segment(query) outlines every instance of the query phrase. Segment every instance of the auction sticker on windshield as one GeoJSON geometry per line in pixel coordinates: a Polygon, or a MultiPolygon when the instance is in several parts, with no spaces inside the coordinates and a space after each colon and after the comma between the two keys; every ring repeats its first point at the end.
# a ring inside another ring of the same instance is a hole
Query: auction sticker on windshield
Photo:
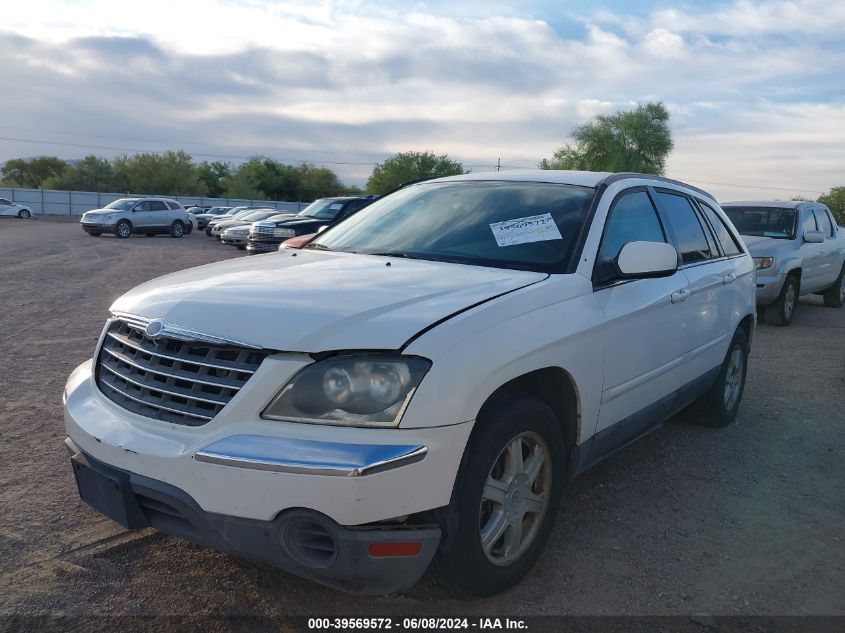
{"type": "Polygon", "coordinates": [[[563,239],[558,228],[550,213],[514,219],[490,224],[495,240],[500,247],[548,240],[563,239]]]}

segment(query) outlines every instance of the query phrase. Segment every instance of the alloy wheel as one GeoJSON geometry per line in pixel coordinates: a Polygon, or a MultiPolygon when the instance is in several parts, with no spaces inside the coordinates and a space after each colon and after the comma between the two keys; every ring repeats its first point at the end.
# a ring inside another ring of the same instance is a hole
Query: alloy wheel
{"type": "Polygon", "coordinates": [[[785,319],[788,321],[791,317],[795,306],[796,292],[794,283],[790,283],[787,288],[784,298],[783,311],[785,319]]]}
{"type": "Polygon", "coordinates": [[[540,435],[532,432],[524,432],[510,440],[502,450],[492,466],[484,487],[480,506],[479,527],[482,548],[488,560],[496,566],[510,565],[520,558],[529,548],[539,532],[549,504],[551,490],[552,466],[550,452],[546,443],[540,435]]]}
{"type": "Polygon", "coordinates": [[[742,385],[744,365],[744,356],[741,347],[737,345],[732,351],[726,371],[725,379],[724,400],[725,408],[730,412],[736,404],[740,394],[742,385]]]}

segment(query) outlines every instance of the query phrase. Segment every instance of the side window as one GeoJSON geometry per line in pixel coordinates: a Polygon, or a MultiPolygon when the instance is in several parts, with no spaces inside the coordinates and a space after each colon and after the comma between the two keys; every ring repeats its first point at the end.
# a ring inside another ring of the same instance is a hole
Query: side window
{"type": "Polygon", "coordinates": [[[8,200],[3,198],[0,198],[0,206],[9,206],[12,204],[11,201],[8,200]]]}
{"type": "Polygon", "coordinates": [[[702,201],[698,201],[717,238],[726,256],[739,255],[742,251],[733,236],[724,223],[721,218],[711,206],[702,201]]]}
{"type": "Polygon", "coordinates": [[[182,209],[181,205],[178,202],[172,201],[167,202],[167,203],[170,209],[174,210],[178,210],[182,209]]]}
{"type": "Polygon", "coordinates": [[[816,221],[814,214],[810,211],[805,211],[805,216],[802,224],[802,228],[801,235],[806,231],[814,231],[819,230],[816,221]]]}
{"type": "Polygon", "coordinates": [[[616,258],[624,245],[634,241],[646,241],[666,243],[666,239],[661,223],[648,195],[645,191],[635,191],[629,193],[625,193],[615,201],[609,213],[597,260],[599,264],[616,258]]]}
{"type": "Polygon", "coordinates": [[[687,197],[663,192],[657,192],[657,197],[661,206],[668,216],[668,220],[674,230],[677,241],[677,247],[684,264],[694,263],[707,260],[712,257],[711,249],[703,228],[695,211],[687,197]]]}
{"type": "Polygon", "coordinates": [[[154,211],[163,211],[168,210],[167,205],[162,201],[158,201],[154,200],[148,202],[149,206],[149,210],[154,211]]]}
{"type": "Polygon", "coordinates": [[[814,212],[819,229],[821,231],[828,237],[832,235],[832,228],[830,220],[826,211],[822,209],[815,209],[814,212]]]}
{"type": "Polygon", "coordinates": [[[136,204],[133,209],[135,211],[149,211],[150,209],[150,202],[148,201],[141,201],[136,204]]]}

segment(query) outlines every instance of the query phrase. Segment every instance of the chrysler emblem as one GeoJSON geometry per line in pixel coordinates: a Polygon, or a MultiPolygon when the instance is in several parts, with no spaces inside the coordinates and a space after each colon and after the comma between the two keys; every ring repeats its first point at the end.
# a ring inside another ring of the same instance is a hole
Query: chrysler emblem
{"type": "Polygon", "coordinates": [[[148,323],[144,331],[145,335],[150,338],[154,340],[162,334],[166,327],[164,320],[160,319],[154,319],[148,323]]]}

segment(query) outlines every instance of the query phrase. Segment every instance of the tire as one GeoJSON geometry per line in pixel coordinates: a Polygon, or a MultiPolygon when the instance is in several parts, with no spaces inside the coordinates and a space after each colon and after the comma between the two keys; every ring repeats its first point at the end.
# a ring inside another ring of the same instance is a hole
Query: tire
{"type": "Polygon", "coordinates": [[[210,227],[209,227],[205,229],[205,232],[206,236],[210,237],[212,236],[211,229],[210,227]]]}
{"type": "Polygon", "coordinates": [[[241,245],[237,245],[236,248],[239,250],[246,250],[246,246],[241,245]]]}
{"type": "Polygon", "coordinates": [[[31,218],[31,213],[29,209],[21,209],[18,214],[18,218],[23,219],[27,219],[31,218]]]}
{"type": "Polygon", "coordinates": [[[184,235],[185,231],[185,225],[181,221],[177,220],[172,223],[170,230],[170,236],[173,238],[180,238],[184,235]]]}
{"type": "Polygon", "coordinates": [[[716,379],[706,394],[689,408],[689,417],[697,424],[714,428],[725,427],[734,421],[742,399],[746,380],[749,349],[747,338],[744,330],[740,326],[735,333],[716,379]]]}
{"type": "Polygon", "coordinates": [[[132,228],[130,223],[126,220],[122,220],[117,223],[114,230],[116,237],[124,239],[128,238],[131,234],[132,228]]]}
{"type": "Polygon", "coordinates": [[[193,222],[189,222],[186,227],[185,232],[186,235],[190,235],[192,233],[193,229],[193,222]]]}
{"type": "Polygon", "coordinates": [[[823,293],[824,304],[829,307],[841,308],[845,303],[845,264],[843,267],[835,283],[823,293]]]}
{"type": "Polygon", "coordinates": [[[773,304],[764,307],[763,312],[765,321],[770,324],[780,326],[786,326],[791,323],[798,308],[798,300],[800,296],[800,281],[796,275],[790,274],[785,279],[784,284],[778,297],[773,304]]]}
{"type": "Polygon", "coordinates": [[[511,393],[497,398],[483,408],[465,453],[456,483],[449,514],[455,519],[444,529],[446,536],[433,561],[433,572],[455,597],[482,597],[497,594],[517,584],[531,569],[540,555],[550,535],[559,506],[565,475],[567,454],[560,424],[553,411],[543,402],[527,394],[511,393]],[[521,525],[522,538],[512,559],[507,542],[515,533],[513,520],[521,525]],[[542,453],[546,457],[532,479],[526,473],[542,453]],[[511,448],[519,445],[519,460],[526,459],[522,470],[511,448]],[[490,535],[485,548],[482,537],[484,530],[490,535]],[[525,511],[529,503],[539,511],[525,511]]]}

